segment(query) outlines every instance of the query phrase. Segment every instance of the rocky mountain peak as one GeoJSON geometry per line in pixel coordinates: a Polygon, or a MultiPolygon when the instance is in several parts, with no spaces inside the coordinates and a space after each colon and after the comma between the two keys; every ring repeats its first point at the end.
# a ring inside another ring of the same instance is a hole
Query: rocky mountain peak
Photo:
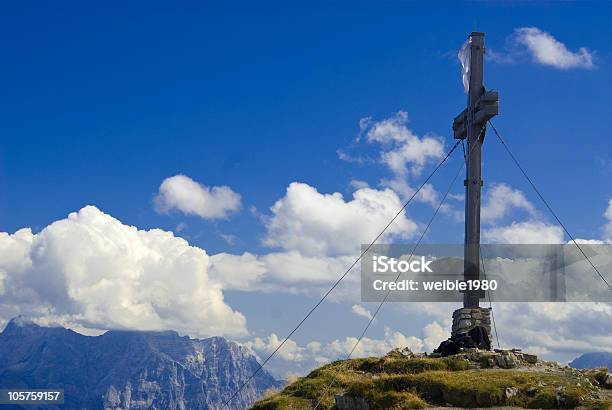
{"type": "MultiPolygon", "coordinates": [[[[259,367],[256,358],[240,345],[220,337],[193,339],[173,331],[148,332],[113,330],[99,336],[85,336],[64,328],[48,328],[39,326],[26,318],[18,317],[11,320],[0,335],[0,385],[6,388],[34,388],[59,387],[65,389],[66,408],[151,409],[216,409],[259,367]]],[[[263,369],[232,403],[232,408],[241,409],[248,407],[268,389],[280,387],[280,383],[263,369]]]]}

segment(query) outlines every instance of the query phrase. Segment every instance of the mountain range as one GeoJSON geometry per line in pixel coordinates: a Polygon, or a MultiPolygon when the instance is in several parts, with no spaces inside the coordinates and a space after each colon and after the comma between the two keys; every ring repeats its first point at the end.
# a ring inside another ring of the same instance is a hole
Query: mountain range
{"type": "Polygon", "coordinates": [[[608,352],[588,352],[590,353],[585,353],[575,359],[569,363],[571,367],[580,369],[587,368],[594,368],[607,367],[612,372],[612,353],[608,352]]]}
{"type": "MultiPolygon", "coordinates": [[[[150,332],[111,330],[99,336],[86,336],[61,327],[42,327],[26,319],[19,317],[10,321],[0,335],[0,387],[5,388],[64,388],[65,403],[61,409],[219,409],[232,394],[259,366],[256,358],[248,349],[220,337],[192,339],[172,331],[150,332]]],[[[248,407],[268,390],[283,386],[263,368],[231,403],[231,409],[243,409],[248,407]]]]}

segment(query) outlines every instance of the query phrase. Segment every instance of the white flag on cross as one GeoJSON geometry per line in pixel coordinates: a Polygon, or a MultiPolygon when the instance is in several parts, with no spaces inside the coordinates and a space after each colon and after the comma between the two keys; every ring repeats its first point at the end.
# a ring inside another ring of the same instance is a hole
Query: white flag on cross
{"type": "Polygon", "coordinates": [[[462,69],[462,80],[465,93],[469,92],[470,69],[471,47],[471,37],[465,41],[458,53],[458,57],[461,63],[462,69]]]}

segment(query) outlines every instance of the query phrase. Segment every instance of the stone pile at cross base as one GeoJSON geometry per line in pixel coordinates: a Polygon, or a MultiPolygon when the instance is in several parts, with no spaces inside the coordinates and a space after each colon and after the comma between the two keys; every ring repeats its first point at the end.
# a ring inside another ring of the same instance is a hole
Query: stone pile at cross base
{"type": "Polygon", "coordinates": [[[475,348],[483,350],[491,350],[492,346],[491,341],[491,313],[489,309],[477,307],[464,307],[456,310],[453,314],[453,324],[450,338],[442,342],[434,352],[443,356],[453,355],[459,353],[462,349],[475,348]]]}

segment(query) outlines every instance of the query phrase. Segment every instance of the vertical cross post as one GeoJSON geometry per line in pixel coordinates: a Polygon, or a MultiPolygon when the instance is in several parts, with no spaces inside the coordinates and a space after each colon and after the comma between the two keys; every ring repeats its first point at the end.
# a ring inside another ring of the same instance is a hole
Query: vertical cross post
{"type": "MultiPolygon", "coordinates": [[[[467,44],[470,49],[463,49],[461,54],[464,73],[468,75],[468,89],[467,108],[453,120],[454,138],[467,140],[466,159],[466,177],[464,266],[464,280],[480,280],[480,225],[481,191],[483,184],[481,172],[482,149],[486,128],[486,123],[489,119],[498,114],[498,93],[494,91],[486,91],[483,85],[484,33],[478,32],[472,32],[467,44]]],[[[468,290],[463,295],[463,308],[453,312],[453,325],[451,339],[459,340],[466,335],[471,335],[475,328],[482,330],[483,328],[488,340],[483,341],[481,337],[476,337],[480,340],[474,343],[479,347],[489,349],[491,337],[490,313],[488,309],[479,308],[479,300],[485,296],[484,291],[468,290]]]]}
{"type": "MultiPolygon", "coordinates": [[[[468,101],[468,109],[466,121],[467,137],[467,177],[465,182],[466,188],[465,217],[464,280],[478,280],[480,275],[480,223],[481,189],[483,184],[481,172],[482,146],[486,125],[477,123],[475,117],[478,101],[484,93],[483,80],[484,33],[474,32],[471,35],[468,101]]],[[[480,291],[466,291],[464,295],[464,307],[479,307],[480,291]]]]}

